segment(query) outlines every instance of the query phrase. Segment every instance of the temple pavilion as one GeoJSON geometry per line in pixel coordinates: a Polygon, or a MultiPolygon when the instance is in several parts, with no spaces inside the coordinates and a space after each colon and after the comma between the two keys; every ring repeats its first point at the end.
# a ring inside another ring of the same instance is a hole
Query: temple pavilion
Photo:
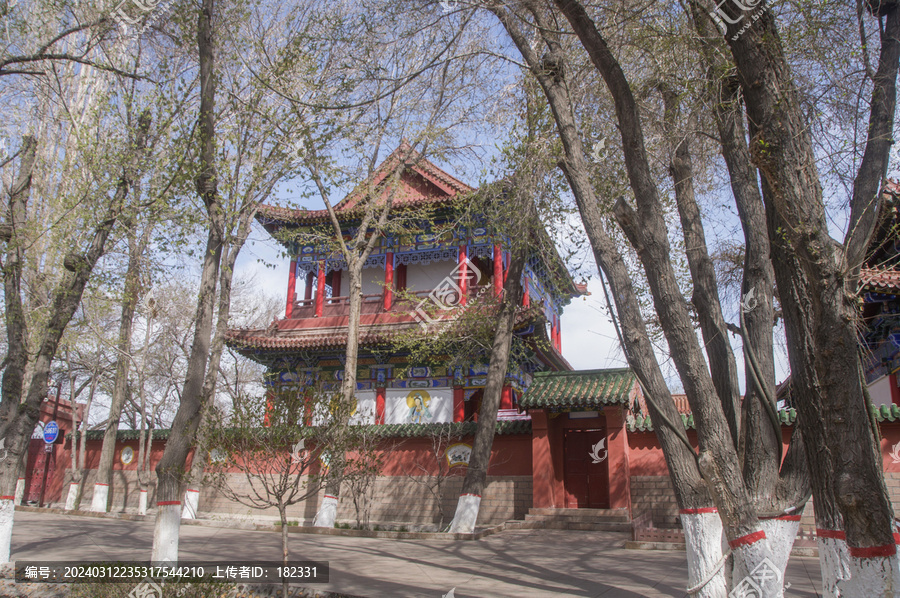
{"type": "MultiPolygon", "coordinates": [[[[401,213],[428,206],[431,216],[422,229],[382,234],[364,265],[356,410],[352,424],[387,424],[457,422],[476,419],[487,370],[486,358],[452,366],[418,366],[391,348],[392,337],[418,330],[429,335],[429,327],[419,325],[430,318],[421,305],[444,285],[455,286],[454,309],[463,309],[475,295],[487,289],[498,293],[510,263],[500,235],[480,226],[447,230],[463,200],[475,190],[403,145],[391,154],[370,177],[334,206],[345,236],[357,232],[367,193],[383,193],[389,179],[396,186],[392,212],[401,213]]],[[[342,377],[349,316],[348,277],[341,253],[316,240],[316,232],[331,226],[327,210],[307,210],[262,205],[256,218],[291,255],[284,317],[262,330],[237,329],[228,332],[228,343],[240,353],[266,366],[270,384],[290,384],[313,377],[336,389],[342,377]]],[[[561,354],[560,315],[564,306],[586,289],[572,281],[558,255],[533,256],[528,260],[523,277],[524,298],[514,333],[530,348],[528,357],[511,364],[502,396],[501,417],[515,417],[520,399],[537,371],[572,370],[561,354]]]]}

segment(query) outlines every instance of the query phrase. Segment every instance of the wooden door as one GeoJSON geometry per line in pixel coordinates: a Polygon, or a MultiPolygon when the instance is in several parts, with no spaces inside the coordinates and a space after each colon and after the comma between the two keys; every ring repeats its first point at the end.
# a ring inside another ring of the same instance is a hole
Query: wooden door
{"type": "Polygon", "coordinates": [[[564,440],[564,472],[565,504],[566,508],[609,508],[608,454],[605,441],[605,429],[593,429],[589,430],[566,430],[564,440]],[[592,453],[596,453],[600,459],[600,463],[594,463],[596,459],[592,457],[592,453]]]}

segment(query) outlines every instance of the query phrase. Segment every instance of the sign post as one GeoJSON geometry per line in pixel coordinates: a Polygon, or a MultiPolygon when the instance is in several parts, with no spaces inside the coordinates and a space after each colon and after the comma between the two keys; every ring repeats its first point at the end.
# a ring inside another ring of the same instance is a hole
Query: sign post
{"type": "Polygon", "coordinates": [[[56,421],[49,421],[45,426],[43,432],[43,439],[46,444],[51,444],[55,443],[59,435],[59,427],[56,421]]]}
{"type": "MultiPolygon", "coordinates": [[[[44,467],[39,498],[39,507],[43,507],[46,484],[51,459],[56,455],[53,451],[53,447],[59,435],[59,427],[56,421],[59,409],[59,404],[61,396],[61,383],[58,383],[53,413],[53,419],[44,426],[43,432],[43,436],[45,444],[45,458],[44,467]]],[[[74,407],[74,396],[72,399],[74,407]]]]}

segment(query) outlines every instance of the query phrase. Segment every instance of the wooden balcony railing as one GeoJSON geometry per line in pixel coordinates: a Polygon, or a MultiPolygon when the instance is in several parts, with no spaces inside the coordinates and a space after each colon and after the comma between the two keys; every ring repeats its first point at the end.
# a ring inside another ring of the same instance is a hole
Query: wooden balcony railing
{"type": "MultiPolygon", "coordinates": [[[[390,312],[399,312],[412,311],[420,301],[431,294],[433,290],[425,290],[421,291],[406,291],[406,297],[393,296],[390,312]],[[411,300],[407,297],[416,297],[411,300]]],[[[349,315],[349,296],[324,298],[322,308],[322,317],[345,316],[349,315]]],[[[384,297],[383,293],[362,295],[361,314],[373,314],[384,313],[384,297]]],[[[291,314],[291,319],[301,319],[315,317],[315,299],[295,301],[291,314]]],[[[468,290],[467,297],[474,298],[483,287],[476,287],[468,290]]]]}

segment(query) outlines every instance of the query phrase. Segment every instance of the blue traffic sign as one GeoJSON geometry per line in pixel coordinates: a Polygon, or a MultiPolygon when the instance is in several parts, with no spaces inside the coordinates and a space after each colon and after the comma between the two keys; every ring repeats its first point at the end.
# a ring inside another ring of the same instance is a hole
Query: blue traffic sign
{"type": "Polygon", "coordinates": [[[44,427],[43,436],[45,443],[50,444],[54,443],[57,439],[59,435],[59,428],[58,424],[54,421],[49,421],[44,427]]]}

